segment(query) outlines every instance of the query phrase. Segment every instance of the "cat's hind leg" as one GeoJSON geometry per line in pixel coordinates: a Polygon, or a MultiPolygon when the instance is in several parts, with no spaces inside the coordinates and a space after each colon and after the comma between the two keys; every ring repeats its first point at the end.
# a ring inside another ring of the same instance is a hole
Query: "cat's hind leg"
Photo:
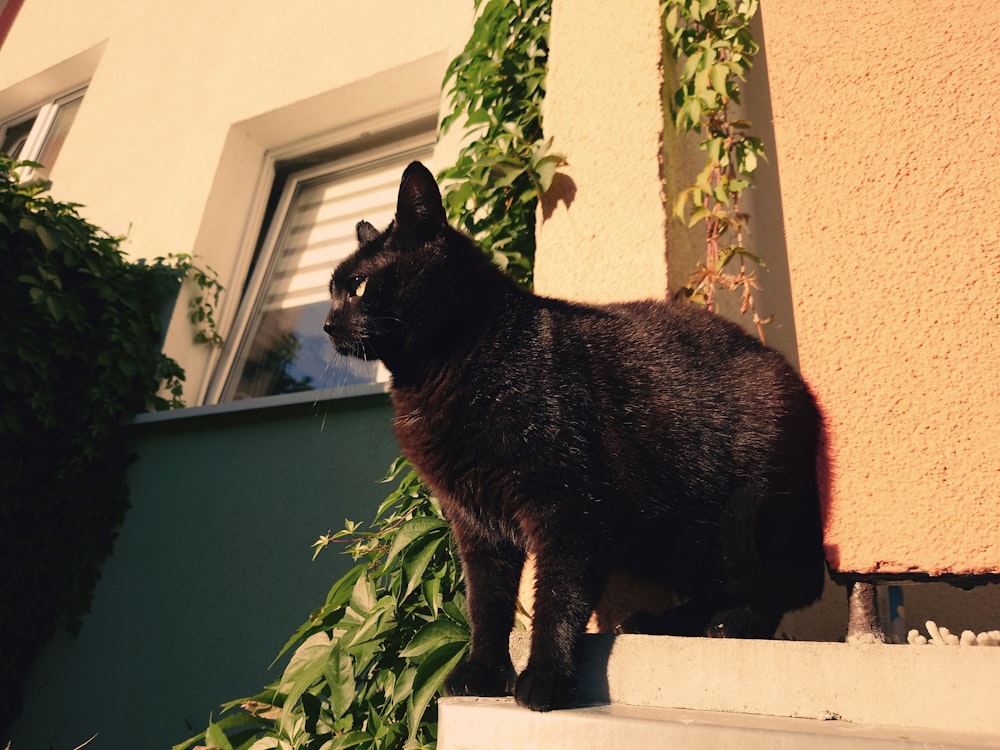
{"type": "Polygon", "coordinates": [[[749,605],[745,605],[721,611],[712,617],[704,633],[707,637],[724,638],[772,639],[783,616],[781,612],[766,611],[749,605]]]}
{"type": "Polygon", "coordinates": [[[661,635],[767,639],[772,638],[783,614],[739,603],[725,593],[715,592],[702,594],[656,615],[637,611],[622,624],[623,632],[661,635]]]}
{"type": "Polygon", "coordinates": [[[729,596],[731,603],[720,607],[707,624],[706,635],[714,637],[749,638],[772,638],[785,613],[808,606],[821,596],[825,578],[822,530],[814,469],[804,457],[798,470],[792,467],[749,483],[734,494],[727,505],[722,528],[722,552],[720,564],[722,588],[729,596]]]}

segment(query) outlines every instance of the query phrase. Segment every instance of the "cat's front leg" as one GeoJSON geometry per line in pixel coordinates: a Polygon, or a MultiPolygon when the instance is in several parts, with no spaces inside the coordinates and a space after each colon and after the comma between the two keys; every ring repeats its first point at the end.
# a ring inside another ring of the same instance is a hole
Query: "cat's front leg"
{"type": "Polygon", "coordinates": [[[530,657],[527,665],[516,681],[514,695],[518,704],[536,711],[547,711],[568,706],[573,702],[577,685],[576,663],[580,641],[604,583],[606,570],[583,544],[584,534],[577,536],[572,531],[563,538],[550,539],[540,544],[534,543],[536,580],[530,657]]]}
{"type": "Polygon", "coordinates": [[[510,695],[513,686],[514,673],[509,650],[510,633],[513,627],[516,598],[525,557],[524,552],[509,541],[490,538],[471,527],[453,521],[452,526],[464,572],[471,635],[469,652],[465,658],[445,679],[445,687],[449,695],[486,696],[510,695]]]}

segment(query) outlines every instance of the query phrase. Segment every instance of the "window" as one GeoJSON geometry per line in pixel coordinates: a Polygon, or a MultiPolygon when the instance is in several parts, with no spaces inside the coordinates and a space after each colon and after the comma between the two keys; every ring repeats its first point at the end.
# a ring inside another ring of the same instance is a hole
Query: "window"
{"type": "Polygon", "coordinates": [[[21,180],[47,179],[83,100],[85,89],[80,89],[57,98],[37,108],[4,122],[0,128],[0,151],[18,160],[41,163],[41,168],[21,169],[20,174],[21,180]]]}
{"type": "Polygon", "coordinates": [[[400,176],[406,165],[415,158],[428,162],[432,153],[433,133],[377,150],[340,158],[289,174],[268,224],[227,350],[223,354],[214,389],[220,402],[330,388],[343,394],[379,391],[389,376],[379,362],[368,363],[341,356],[334,350],[321,327],[329,308],[329,278],[336,263],[356,249],[355,225],[361,218],[383,229],[393,217],[400,176]]]}

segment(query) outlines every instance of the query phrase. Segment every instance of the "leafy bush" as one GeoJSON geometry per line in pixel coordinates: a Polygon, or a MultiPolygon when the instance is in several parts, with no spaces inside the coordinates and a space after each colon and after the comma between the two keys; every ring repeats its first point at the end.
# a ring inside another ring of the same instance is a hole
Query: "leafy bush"
{"type": "Polygon", "coordinates": [[[18,690],[39,648],[61,627],[74,632],[87,609],[102,561],[109,553],[128,504],[125,471],[131,459],[125,446],[123,425],[138,412],[178,405],[182,394],[183,369],[161,351],[161,316],[172,304],[187,269],[164,262],[148,265],[125,260],[118,240],[82,219],[75,204],[58,202],[44,193],[44,185],[22,185],[16,172],[20,164],[0,154],[0,332],[0,549],[0,682],[11,697],[0,702],[0,734],[19,713],[18,690]]]}

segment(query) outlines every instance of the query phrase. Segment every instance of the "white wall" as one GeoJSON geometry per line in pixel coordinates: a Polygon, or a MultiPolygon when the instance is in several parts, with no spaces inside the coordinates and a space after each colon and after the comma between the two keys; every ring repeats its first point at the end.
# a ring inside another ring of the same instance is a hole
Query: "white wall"
{"type": "MultiPolygon", "coordinates": [[[[279,148],[291,152],[356,137],[378,124],[436,110],[445,66],[462,48],[471,30],[472,4],[466,0],[371,0],[361,3],[338,0],[298,0],[282,3],[215,0],[211,2],[130,0],[35,0],[25,5],[0,53],[0,119],[13,115],[34,102],[90,80],[87,96],[51,175],[55,197],[84,204],[84,216],[114,234],[128,234],[127,252],[139,258],[194,251],[218,271],[227,290],[239,290],[245,277],[249,249],[259,224],[267,154],[279,148]]],[[[193,347],[182,304],[178,306],[165,349],[187,369],[189,403],[202,394],[215,359],[205,347],[193,347]]],[[[230,292],[221,311],[223,327],[232,321],[238,299],[230,292]]]]}

